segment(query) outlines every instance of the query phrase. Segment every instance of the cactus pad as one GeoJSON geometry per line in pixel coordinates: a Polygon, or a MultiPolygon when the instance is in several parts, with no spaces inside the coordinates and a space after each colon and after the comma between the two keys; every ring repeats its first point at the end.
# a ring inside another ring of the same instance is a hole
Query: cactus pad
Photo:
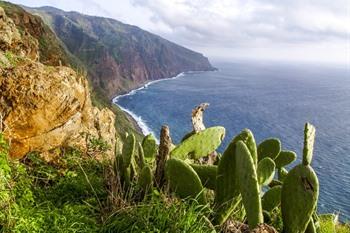
{"type": "Polygon", "coordinates": [[[204,187],[209,188],[207,189],[215,190],[216,185],[217,167],[218,166],[212,165],[206,165],[190,164],[190,165],[195,171],[198,175],[204,187]]]}
{"type": "Polygon", "coordinates": [[[309,123],[307,123],[305,124],[304,133],[304,139],[303,158],[303,164],[306,165],[310,165],[312,160],[314,143],[315,139],[315,127],[309,123]]]}
{"type": "Polygon", "coordinates": [[[197,198],[198,201],[203,204],[205,203],[205,198],[203,192],[203,187],[199,177],[192,167],[188,164],[180,159],[173,158],[166,161],[165,171],[168,182],[171,190],[175,192],[180,198],[186,198],[188,197],[197,198]]]}
{"type": "Polygon", "coordinates": [[[285,179],[282,187],[281,204],[283,222],[284,228],[284,232],[289,233],[303,233],[306,229],[313,212],[316,208],[319,191],[319,185],[317,177],[314,171],[310,166],[306,166],[302,164],[295,167],[290,171],[285,179]]]}
{"type": "Polygon", "coordinates": [[[143,152],[144,150],[144,156],[147,158],[155,158],[155,157],[157,153],[157,145],[156,140],[152,134],[148,134],[150,135],[145,136],[142,142],[143,152]]]}
{"type": "Polygon", "coordinates": [[[123,161],[123,166],[128,167],[129,167],[132,161],[133,157],[135,153],[135,148],[136,142],[134,134],[129,134],[131,135],[126,135],[125,141],[123,145],[122,153],[123,161]]]}
{"type": "Polygon", "coordinates": [[[185,159],[189,154],[191,158],[196,159],[206,156],[217,149],[221,143],[224,137],[225,133],[225,128],[218,126],[216,127],[212,127],[199,132],[189,137],[172,150],[170,156],[183,159],[185,159]]]}
{"type": "Polygon", "coordinates": [[[240,140],[244,142],[248,148],[253,159],[255,166],[257,166],[258,158],[257,152],[257,148],[254,136],[252,132],[248,129],[244,129],[234,138],[234,142],[238,142],[238,140],[240,140]]]}
{"type": "MultiPolygon", "coordinates": [[[[249,129],[245,129],[233,139],[224,152],[222,156],[219,157],[217,176],[215,197],[216,211],[216,216],[214,221],[218,224],[222,224],[229,216],[233,210],[237,203],[237,198],[239,195],[239,190],[238,181],[237,177],[235,173],[236,167],[236,142],[240,140],[244,142],[247,146],[251,154],[257,155],[256,148],[255,140],[253,135],[249,129]]],[[[254,156],[251,157],[254,159],[254,156]]]]}
{"type": "Polygon", "coordinates": [[[267,157],[259,161],[257,171],[256,170],[257,174],[258,180],[259,185],[267,185],[273,180],[275,172],[275,164],[273,160],[271,158],[267,157]]]}
{"type": "Polygon", "coordinates": [[[138,157],[137,164],[141,171],[143,169],[146,164],[145,163],[144,153],[142,145],[139,142],[138,145],[138,157]]]}
{"type": "Polygon", "coordinates": [[[261,223],[263,223],[263,218],[261,200],[259,194],[260,190],[256,171],[252,157],[247,147],[244,142],[238,141],[236,144],[236,174],[238,178],[239,182],[239,187],[243,202],[246,212],[248,222],[250,229],[253,229],[261,223]]]}
{"type": "Polygon", "coordinates": [[[149,191],[152,186],[152,179],[153,181],[152,175],[152,171],[150,167],[148,166],[146,166],[141,170],[140,175],[138,181],[138,185],[143,191],[143,192],[147,193],[149,191]]]}
{"type": "Polygon", "coordinates": [[[281,194],[282,186],[278,185],[270,189],[263,195],[262,200],[262,206],[263,210],[270,212],[274,209],[280,204],[281,200],[281,194]]]}
{"type": "Polygon", "coordinates": [[[279,139],[275,138],[270,138],[265,140],[259,144],[257,149],[258,153],[258,159],[259,161],[266,157],[270,157],[273,160],[278,156],[281,150],[281,143],[279,139]]]}
{"type": "Polygon", "coordinates": [[[295,152],[291,151],[281,151],[277,157],[276,157],[274,161],[275,161],[276,168],[280,168],[285,166],[295,161],[297,156],[295,152]]]}

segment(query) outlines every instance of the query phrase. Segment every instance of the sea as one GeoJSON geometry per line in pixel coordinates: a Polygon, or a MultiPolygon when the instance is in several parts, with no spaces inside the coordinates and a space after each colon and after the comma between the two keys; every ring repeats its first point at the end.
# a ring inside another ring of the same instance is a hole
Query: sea
{"type": "Polygon", "coordinates": [[[299,157],[293,165],[300,163],[302,155],[303,139],[303,131],[305,122],[309,122],[316,126],[316,139],[312,165],[318,175],[320,186],[318,213],[338,213],[342,221],[350,221],[350,66],[317,64],[307,64],[258,61],[234,61],[232,62],[218,62],[213,64],[219,70],[207,72],[190,72],[182,73],[175,77],[159,81],[151,82],[140,88],[115,98],[114,102],[133,117],[138,123],[144,134],[152,133],[158,138],[161,126],[168,125],[174,143],[178,143],[185,134],[191,131],[191,112],[193,108],[201,103],[210,103],[204,114],[204,120],[206,127],[217,126],[224,126],[226,130],[226,136],[218,151],[223,151],[233,137],[246,127],[253,131],[257,143],[269,137],[279,137],[282,143],[282,149],[295,151],[299,157]]]}

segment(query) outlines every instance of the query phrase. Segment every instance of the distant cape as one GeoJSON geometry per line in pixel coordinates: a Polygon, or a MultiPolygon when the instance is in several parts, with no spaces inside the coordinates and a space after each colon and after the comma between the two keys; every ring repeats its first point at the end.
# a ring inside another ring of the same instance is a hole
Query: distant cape
{"type": "Polygon", "coordinates": [[[177,75],[182,72],[191,71],[207,71],[215,69],[206,57],[199,53],[188,49],[134,26],[123,23],[113,19],[107,18],[84,15],[76,12],[67,12],[51,7],[43,7],[39,8],[24,8],[34,14],[40,15],[44,20],[53,30],[66,47],[69,52],[77,57],[86,68],[93,87],[111,99],[116,95],[125,93],[149,81],[172,77],[177,75]]]}

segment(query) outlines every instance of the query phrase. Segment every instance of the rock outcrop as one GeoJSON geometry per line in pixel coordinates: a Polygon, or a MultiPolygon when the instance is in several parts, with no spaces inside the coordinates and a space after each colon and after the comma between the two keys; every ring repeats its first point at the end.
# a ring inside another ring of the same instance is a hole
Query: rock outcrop
{"type": "Polygon", "coordinates": [[[69,67],[61,66],[50,66],[40,63],[39,41],[27,31],[20,31],[12,19],[6,15],[5,11],[0,6],[0,129],[10,143],[10,155],[14,158],[21,158],[31,151],[45,152],[60,146],[74,146],[86,151],[91,138],[104,139],[111,146],[107,153],[110,157],[113,153],[115,140],[114,115],[108,108],[100,110],[92,106],[87,80],[69,67]]]}

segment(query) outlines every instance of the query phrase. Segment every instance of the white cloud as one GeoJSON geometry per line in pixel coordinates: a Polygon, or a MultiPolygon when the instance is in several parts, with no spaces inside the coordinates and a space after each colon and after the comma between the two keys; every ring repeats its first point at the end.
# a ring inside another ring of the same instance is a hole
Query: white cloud
{"type": "Polygon", "coordinates": [[[51,5],[67,10],[74,10],[89,14],[111,17],[127,23],[133,24],[162,36],[170,40],[201,52],[212,57],[225,58],[244,56],[248,54],[253,57],[298,60],[319,60],[333,62],[350,62],[350,0],[344,0],[239,0],[120,0],[116,1],[110,0],[62,0],[58,1],[48,0],[12,0],[15,2],[30,6],[51,5]]]}

